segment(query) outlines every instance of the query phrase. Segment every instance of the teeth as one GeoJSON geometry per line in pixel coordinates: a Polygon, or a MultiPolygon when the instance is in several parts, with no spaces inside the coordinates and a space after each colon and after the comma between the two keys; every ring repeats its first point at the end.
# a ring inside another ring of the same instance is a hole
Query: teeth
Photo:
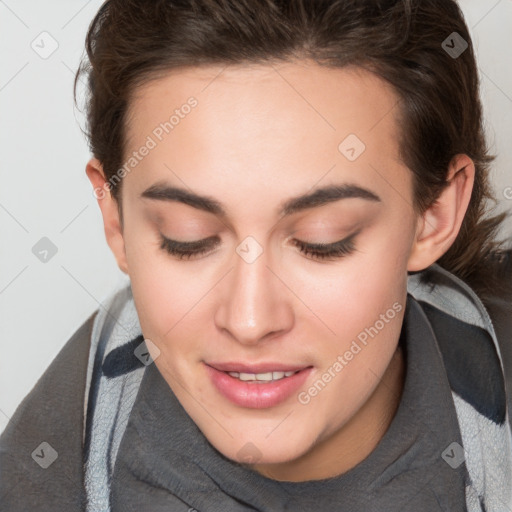
{"type": "Polygon", "coordinates": [[[283,372],[277,371],[275,372],[260,373],[256,374],[252,373],[232,372],[228,372],[229,375],[243,381],[258,381],[269,382],[282,379],[282,378],[290,376],[298,372],[291,371],[283,372]]]}

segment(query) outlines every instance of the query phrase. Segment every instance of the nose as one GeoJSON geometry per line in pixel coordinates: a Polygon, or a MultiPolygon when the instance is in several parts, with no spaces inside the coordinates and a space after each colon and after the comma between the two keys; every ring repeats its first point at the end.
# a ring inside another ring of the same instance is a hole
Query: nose
{"type": "Polygon", "coordinates": [[[290,293],[278,271],[271,267],[271,263],[268,253],[264,251],[253,261],[245,257],[242,252],[234,256],[234,267],[225,278],[221,301],[215,315],[215,321],[218,328],[229,333],[238,342],[245,345],[255,345],[288,331],[293,325],[293,314],[290,293]]]}

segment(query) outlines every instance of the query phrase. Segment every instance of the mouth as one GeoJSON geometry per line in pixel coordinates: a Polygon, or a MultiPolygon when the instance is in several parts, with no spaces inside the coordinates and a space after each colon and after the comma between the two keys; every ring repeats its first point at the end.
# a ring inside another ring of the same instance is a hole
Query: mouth
{"type": "Polygon", "coordinates": [[[259,374],[272,372],[297,372],[309,366],[307,365],[289,365],[277,362],[269,362],[253,364],[238,362],[209,362],[211,363],[204,363],[220,371],[229,372],[234,372],[250,374],[259,374]]]}
{"type": "Polygon", "coordinates": [[[295,371],[277,371],[262,373],[256,373],[230,372],[225,372],[230,376],[249,383],[265,383],[277,381],[287,377],[289,377],[301,370],[295,371]]]}
{"type": "Polygon", "coordinates": [[[213,385],[220,394],[238,406],[253,408],[266,408],[275,406],[288,399],[302,386],[313,370],[313,366],[284,366],[278,363],[272,363],[256,365],[249,365],[237,363],[205,363],[205,368],[213,385]]]}

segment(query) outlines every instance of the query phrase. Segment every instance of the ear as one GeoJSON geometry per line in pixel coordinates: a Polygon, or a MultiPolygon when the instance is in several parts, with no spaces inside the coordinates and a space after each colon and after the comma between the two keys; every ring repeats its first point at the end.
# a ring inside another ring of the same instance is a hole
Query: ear
{"type": "Polygon", "coordinates": [[[467,155],[457,154],[450,163],[447,178],[448,184],[439,197],[423,214],[418,220],[416,235],[408,262],[407,271],[420,271],[434,263],[446,252],[456,239],[469,204],[474,183],[475,167],[473,162],[467,155]]]}
{"type": "Polygon", "coordinates": [[[118,203],[112,196],[110,190],[110,185],[105,178],[105,176],[101,162],[97,158],[92,158],[88,163],[86,167],[86,173],[94,189],[94,195],[97,199],[102,214],[105,234],[107,242],[115,257],[119,267],[124,273],[128,274],[128,268],[126,258],[122,224],[120,220],[119,213],[118,203]]]}

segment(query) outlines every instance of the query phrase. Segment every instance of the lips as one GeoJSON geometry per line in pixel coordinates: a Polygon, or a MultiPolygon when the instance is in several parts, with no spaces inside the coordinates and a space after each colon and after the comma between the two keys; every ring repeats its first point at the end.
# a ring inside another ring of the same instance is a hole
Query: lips
{"type": "Polygon", "coordinates": [[[286,365],[279,363],[244,364],[239,363],[211,363],[204,366],[211,383],[216,390],[235,405],[247,408],[259,409],[273,407],[293,397],[305,383],[314,370],[312,366],[307,367],[286,365]],[[275,372],[277,367],[282,371],[296,372],[290,376],[274,380],[263,382],[252,381],[252,382],[243,381],[236,377],[232,376],[227,372],[238,372],[252,374],[275,372]],[[213,367],[214,364],[220,368],[213,367]]]}
{"type": "Polygon", "coordinates": [[[221,371],[228,372],[233,372],[253,374],[273,372],[294,372],[302,370],[308,367],[308,365],[289,365],[277,362],[270,362],[253,364],[249,364],[241,362],[211,362],[206,364],[209,366],[221,371]]]}

